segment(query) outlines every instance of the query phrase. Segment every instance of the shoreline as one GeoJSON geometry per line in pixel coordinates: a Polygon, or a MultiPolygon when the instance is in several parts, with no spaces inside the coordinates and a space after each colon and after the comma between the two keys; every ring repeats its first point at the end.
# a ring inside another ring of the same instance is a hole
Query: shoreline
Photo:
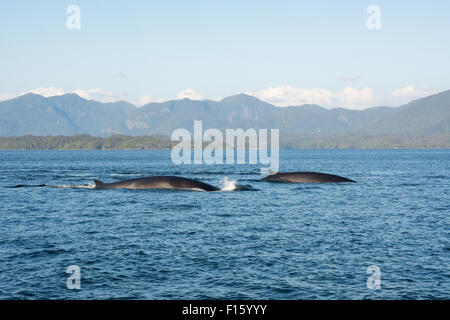
{"type": "MultiPolygon", "coordinates": [[[[280,151],[293,150],[329,150],[327,151],[336,150],[450,150],[450,148],[427,148],[414,147],[410,148],[280,148],[280,151]]],[[[0,151],[169,151],[173,150],[169,148],[153,149],[132,149],[134,148],[126,149],[67,149],[4,149],[0,148],[0,151]]]]}

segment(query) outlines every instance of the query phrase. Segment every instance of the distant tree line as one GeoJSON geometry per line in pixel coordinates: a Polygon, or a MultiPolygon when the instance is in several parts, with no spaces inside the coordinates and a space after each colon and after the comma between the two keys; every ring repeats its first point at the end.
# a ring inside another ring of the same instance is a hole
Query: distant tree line
{"type": "MultiPolygon", "coordinates": [[[[61,136],[40,136],[26,135],[18,137],[8,137],[0,138],[0,149],[5,150],[117,150],[139,150],[170,149],[172,145],[179,142],[171,142],[168,137],[161,135],[139,136],[114,135],[104,138],[87,135],[61,136]]],[[[312,135],[290,136],[284,136],[280,138],[280,147],[284,149],[392,149],[413,148],[436,149],[441,148],[450,149],[450,133],[445,135],[431,136],[406,135],[398,136],[317,136],[312,135]]]]}
{"type": "Polygon", "coordinates": [[[284,148],[301,149],[417,149],[450,149],[450,134],[443,135],[430,136],[424,135],[401,135],[363,136],[359,135],[337,136],[285,136],[280,143],[284,148]]]}
{"type": "Polygon", "coordinates": [[[56,136],[40,136],[24,135],[26,136],[0,138],[0,149],[45,150],[55,150],[59,149],[66,150],[98,149],[98,150],[121,149],[170,149],[170,141],[167,137],[157,135],[136,137],[121,135],[113,135],[107,138],[93,137],[89,135],[84,135],[64,136],[60,135],[56,136]]]}

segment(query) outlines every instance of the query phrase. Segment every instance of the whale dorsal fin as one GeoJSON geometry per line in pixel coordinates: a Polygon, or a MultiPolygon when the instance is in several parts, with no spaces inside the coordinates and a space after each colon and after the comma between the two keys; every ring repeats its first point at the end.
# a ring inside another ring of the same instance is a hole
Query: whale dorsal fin
{"type": "Polygon", "coordinates": [[[95,188],[100,188],[104,187],[104,183],[99,180],[95,180],[94,178],[95,188]]]}

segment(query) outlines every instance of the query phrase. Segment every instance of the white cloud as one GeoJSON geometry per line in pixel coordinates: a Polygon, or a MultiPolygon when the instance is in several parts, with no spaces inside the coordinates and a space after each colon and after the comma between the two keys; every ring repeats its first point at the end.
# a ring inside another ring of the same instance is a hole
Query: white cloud
{"type": "MultiPolygon", "coordinates": [[[[47,97],[62,95],[65,93],[63,89],[58,88],[54,87],[40,87],[42,88],[37,88],[30,91],[32,93],[37,94],[42,96],[47,97]]],[[[26,93],[21,93],[24,94],[26,93]]]]}
{"type": "MultiPolygon", "coordinates": [[[[97,88],[95,89],[77,89],[71,92],[76,94],[85,99],[98,101],[103,102],[114,102],[122,100],[126,100],[126,96],[114,93],[101,88],[97,88]]],[[[4,93],[0,93],[0,101],[11,99],[24,94],[31,93],[37,94],[46,97],[56,96],[63,95],[66,93],[64,89],[53,87],[40,87],[27,92],[23,92],[18,95],[14,94],[4,93]]]]}
{"type": "Polygon", "coordinates": [[[32,93],[47,97],[62,95],[65,93],[63,89],[58,88],[54,87],[39,87],[41,88],[37,88],[30,91],[19,93],[21,94],[0,93],[0,101],[11,99],[28,93],[32,93]]]}
{"type": "Polygon", "coordinates": [[[283,85],[284,86],[270,87],[256,92],[252,95],[262,100],[273,104],[280,107],[295,106],[305,104],[316,104],[326,108],[341,107],[360,110],[370,107],[383,105],[386,106],[397,106],[405,104],[415,99],[421,98],[437,92],[433,90],[417,89],[415,86],[411,85],[387,93],[379,92],[375,94],[373,88],[365,88],[359,89],[349,86],[340,91],[332,91],[327,89],[319,88],[306,89],[283,85]]]}
{"type": "Polygon", "coordinates": [[[0,101],[2,101],[12,99],[16,97],[18,95],[6,93],[0,93],[0,101]]]}
{"type": "Polygon", "coordinates": [[[114,93],[110,91],[105,90],[101,88],[98,88],[94,89],[77,89],[72,92],[74,93],[85,99],[92,100],[94,100],[102,102],[115,102],[120,100],[124,100],[124,97],[120,95],[114,93]]]}
{"type": "MultiPolygon", "coordinates": [[[[105,90],[101,88],[97,88],[95,89],[77,89],[71,92],[76,94],[85,99],[98,101],[103,102],[113,102],[121,100],[124,100],[124,96],[116,94],[110,91],[105,90]]],[[[27,93],[32,93],[40,95],[46,97],[58,96],[63,95],[66,93],[64,89],[53,87],[40,87],[42,88],[37,88],[30,91],[21,93],[20,95],[23,95],[27,93]]]]}
{"type": "Polygon", "coordinates": [[[353,109],[362,109],[369,106],[373,106],[374,101],[374,97],[372,89],[368,88],[364,88],[360,90],[356,89],[352,87],[346,87],[343,91],[339,92],[335,95],[335,99],[338,106],[342,106],[347,107],[353,109]]]}
{"type": "Polygon", "coordinates": [[[204,96],[201,94],[189,88],[179,92],[176,97],[178,99],[182,99],[187,98],[193,100],[200,100],[204,99],[204,96]]]}
{"type": "Polygon", "coordinates": [[[166,101],[162,98],[155,98],[149,95],[141,95],[138,101],[138,105],[139,107],[147,104],[153,102],[162,102],[166,101]]]}
{"type": "Polygon", "coordinates": [[[289,86],[283,85],[285,86],[270,87],[255,93],[254,96],[260,99],[281,107],[301,105],[304,104],[317,104],[324,107],[334,107],[343,106],[354,109],[360,109],[372,105],[374,98],[372,90],[371,88],[356,89],[352,87],[346,87],[343,91],[337,92],[333,92],[327,89],[318,88],[306,89],[289,86]]]}
{"type": "Polygon", "coordinates": [[[392,100],[395,104],[399,105],[407,103],[413,100],[434,94],[436,92],[435,90],[421,89],[417,88],[413,85],[409,85],[392,92],[392,100]]]}

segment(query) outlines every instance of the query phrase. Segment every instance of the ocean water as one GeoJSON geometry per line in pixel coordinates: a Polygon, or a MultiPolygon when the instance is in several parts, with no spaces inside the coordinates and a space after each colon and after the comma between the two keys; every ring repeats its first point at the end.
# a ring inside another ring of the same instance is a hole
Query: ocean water
{"type": "Polygon", "coordinates": [[[347,299],[450,299],[450,150],[287,150],[280,153],[280,171],[318,171],[336,174],[353,179],[358,183],[328,184],[277,184],[259,181],[259,165],[172,165],[169,151],[0,151],[0,299],[347,299]],[[150,175],[178,175],[197,179],[218,186],[226,176],[229,182],[222,183],[230,191],[206,192],[163,190],[97,190],[89,188],[93,178],[108,182],[150,175]],[[77,265],[81,271],[81,289],[67,289],[67,266],[77,265]],[[380,268],[380,289],[369,289],[367,268],[373,264],[380,268]],[[234,181],[245,190],[232,190],[234,181]],[[58,188],[39,185],[58,185],[58,188]]]}

